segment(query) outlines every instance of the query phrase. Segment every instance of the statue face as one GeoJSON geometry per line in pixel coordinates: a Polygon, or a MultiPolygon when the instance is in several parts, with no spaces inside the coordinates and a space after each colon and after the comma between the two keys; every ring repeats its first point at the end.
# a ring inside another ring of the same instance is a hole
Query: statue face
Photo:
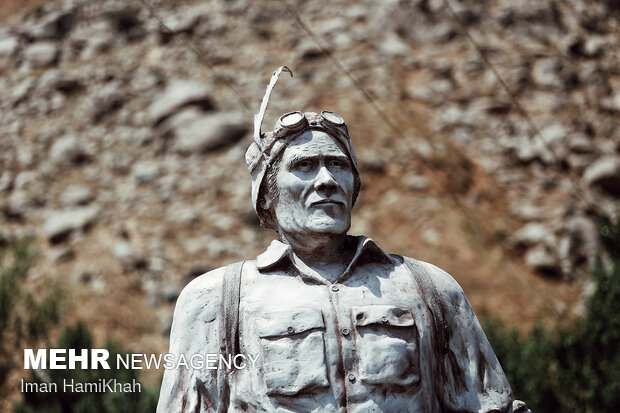
{"type": "Polygon", "coordinates": [[[310,236],[314,233],[323,233],[342,234],[347,232],[350,227],[354,188],[354,178],[351,162],[345,153],[331,136],[322,131],[308,130],[293,141],[284,149],[279,170],[276,176],[276,183],[279,193],[274,206],[279,230],[285,233],[306,234],[310,236]]]}

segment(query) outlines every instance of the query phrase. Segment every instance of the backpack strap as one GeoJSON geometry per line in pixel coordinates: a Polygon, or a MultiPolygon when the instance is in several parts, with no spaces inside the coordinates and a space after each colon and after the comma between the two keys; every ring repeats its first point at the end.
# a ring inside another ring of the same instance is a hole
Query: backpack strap
{"type": "MultiPolygon", "coordinates": [[[[239,323],[239,311],[240,297],[241,277],[244,261],[225,266],[224,273],[222,291],[222,302],[220,326],[220,354],[227,358],[229,354],[233,357],[239,353],[238,327],[239,323]]],[[[230,391],[229,378],[233,370],[228,370],[220,368],[217,371],[217,384],[220,404],[218,409],[218,413],[227,413],[230,400],[230,391]]]]}
{"type": "Polygon", "coordinates": [[[448,352],[449,336],[448,326],[445,320],[445,309],[444,304],[440,297],[436,287],[426,269],[418,260],[402,257],[404,262],[413,276],[420,290],[422,298],[426,305],[429,309],[433,318],[434,342],[434,346],[436,354],[444,355],[448,352]]]}

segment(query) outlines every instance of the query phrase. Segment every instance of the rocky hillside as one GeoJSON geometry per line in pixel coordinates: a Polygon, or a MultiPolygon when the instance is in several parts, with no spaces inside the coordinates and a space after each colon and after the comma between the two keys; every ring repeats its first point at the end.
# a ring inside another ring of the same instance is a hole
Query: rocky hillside
{"type": "Polygon", "coordinates": [[[259,228],[250,203],[250,182],[243,155],[251,140],[251,123],[273,69],[286,63],[296,77],[281,79],[274,91],[265,129],[284,111],[329,109],[340,113],[348,122],[360,159],[363,187],[355,212],[352,232],[373,236],[386,250],[429,260],[455,275],[475,307],[525,327],[540,317],[549,321],[575,316],[588,289],[584,266],[597,250],[597,216],[617,218],[620,193],[620,109],[619,6],[617,0],[511,1],[449,0],[450,10],[442,0],[305,2],[301,1],[149,1],[157,17],[140,1],[54,1],[7,17],[0,27],[0,213],[3,231],[30,236],[39,254],[29,279],[33,286],[48,278],[62,278],[70,284],[74,304],[67,319],[88,319],[100,339],[108,334],[141,351],[165,352],[174,302],[181,288],[194,276],[233,260],[255,257],[276,234],[259,228]]]}

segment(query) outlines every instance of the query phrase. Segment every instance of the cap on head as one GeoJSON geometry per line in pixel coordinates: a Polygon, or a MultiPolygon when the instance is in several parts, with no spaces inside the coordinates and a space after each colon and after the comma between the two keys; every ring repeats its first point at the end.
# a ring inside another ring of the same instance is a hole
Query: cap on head
{"type": "Polygon", "coordinates": [[[246,162],[252,178],[252,202],[262,227],[277,229],[277,224],[272,214],[261,206],[266,186],[264,182],[269,171],[277,160],[281,157],[284,150],[290,142],[308,130],[320,130],[325,132],[336,140],[351,161],[355,182],[353,198],[353,205],[356,200],[361,186],[357,164],[357,159],[349,133],[343,118],[332,112],[324,111],[320,113],[295,111],[287,113],[281,116],[276,123],[272,132],[261,133],[261,127],[271,92],[281,72],[288,71],[292,77],[292,72],[285,66],[280,66],[273,74],[262,101],[259,113],[254,116],[254,140],[246,152],[246,162]]]}

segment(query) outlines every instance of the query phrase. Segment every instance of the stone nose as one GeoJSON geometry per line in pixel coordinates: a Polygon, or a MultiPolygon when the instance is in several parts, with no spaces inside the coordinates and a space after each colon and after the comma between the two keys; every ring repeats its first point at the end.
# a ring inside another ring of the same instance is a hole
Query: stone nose
{"type": "Polygon", "coordinates": [[[326,166],[322,165],[319,170],[315,178],[314,183],[315,190],[322,191],[330,193],[334,191],[337,187],[337,182],[332,174],[326,166]]]}

